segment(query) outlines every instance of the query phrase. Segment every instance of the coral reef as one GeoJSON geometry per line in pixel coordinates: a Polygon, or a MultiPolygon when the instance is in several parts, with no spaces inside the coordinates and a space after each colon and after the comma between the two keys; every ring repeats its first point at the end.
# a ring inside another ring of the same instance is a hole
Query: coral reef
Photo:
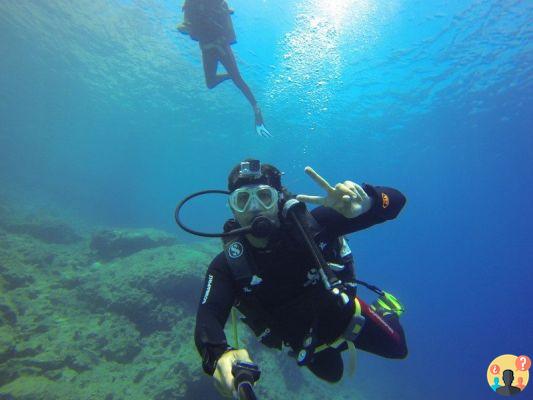
{"type": "MultiPolygon", "coordinates": [[[[203,373],[193,339],[196,308],[206,267],[219,248],[218,242],[208,241],[196,244],[181,244],[169,234],[155,230],[111,229],[80,233],[72,223],[44,218],[26,218],[15,215],[3,205],[0,209],[0,399],[34,400],[69,399],[136,400],[219,399],[210,379],[203,373]]],[[[280,399],[289,397],[303,399],[347,399],[348,393],[331,394],[331,386],[320,383],[307,371],[300,369],[285,354],[262,348],[240,323],[241,344],[249,348],[264,372],[256,390],[260,399],[280,399]]]]}

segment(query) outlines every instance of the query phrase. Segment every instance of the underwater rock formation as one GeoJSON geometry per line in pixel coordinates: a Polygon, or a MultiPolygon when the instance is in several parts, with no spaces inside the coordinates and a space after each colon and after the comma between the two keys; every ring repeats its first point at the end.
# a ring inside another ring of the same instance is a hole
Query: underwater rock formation
{"type": "Polygon", "coordinates": [[[146,229],[141,231],[115,230],[105,230],[94,233],[89,247],[94,251],[97,258],[104,261],[108,261],[120,257],[126,257],[141,250],[164,246],[169,246],[177,243],[175,238],[159,231],[146,229]]]}
{"type": "Polygon", "coordinates": [[[72,244],[81,241],[82,237],[75,231],[73,227],[61,220],[39,213],[35,213],[28,215],[22,215],[18,213],[12,208],[4,204],[0,204],[0,228],[6,232],[14,234],[25,234],[47,243],[62,244],[72,244]]]}
{"type": "Polygon", "coordinates": [[[26,234],[48,243],[67,244],[75,243],[81,240],[81,237],[68,225],[64,223],[60,223],[53,221],[38,221],[40,222],[35,222],[19,224],[12,224],[5,226],[6,231],[17,234],[26,234]]]}
{"type": "MultiPolygon", "coordinates": [[[[118,400],[147,400],[219,399],[211,380],[203,372],[193,339],[196,310],[206,267],[220,248],[218,241],[206,241],[196,244],[179,244],[170,234],[153,230],[114,230],[89,232],[75,241],[51,241],[28,233],[27,226],[33,223],[23,218],[10,218],[10,222],[0,226],[0,396],[22,400],[91,399],[118,400]]],[[[300,369],[284,354],[253,345],[257,341],[243,325],[239,323],[240,347],[249,347],[264,372],[256,390],[261,400],[271,400],[289,397],[308,400],[348,398],[341,390],[332,396],[329,386],[317,382],[307,371],[300,369]]],[[[72,231],[83,231],[72,222],[72,231]]],[[[228,332],[231,341],[234,336],[228,332]]]]}

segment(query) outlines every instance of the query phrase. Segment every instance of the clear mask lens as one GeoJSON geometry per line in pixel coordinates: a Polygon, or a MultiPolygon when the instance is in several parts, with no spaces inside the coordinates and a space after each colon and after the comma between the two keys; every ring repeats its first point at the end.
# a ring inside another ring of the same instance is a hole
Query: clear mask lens
{"type": "Polygon", "coordinates": [[[241,192],[237,194],[235,201],[235,208],[239,210],[243,210],[246,209],[251,198],[250,194],[247,192],[241,192]]]}
{"type": "Polygon", "coordinates": [[[246,186],[238,189],[231,193],[229,200],[232,209],[238,212],[245,212],[252,208],[268,210],[275,206],[278,201],[278,192],[272,187],[265,185],[260,185],[258,186],[246,186]]]}

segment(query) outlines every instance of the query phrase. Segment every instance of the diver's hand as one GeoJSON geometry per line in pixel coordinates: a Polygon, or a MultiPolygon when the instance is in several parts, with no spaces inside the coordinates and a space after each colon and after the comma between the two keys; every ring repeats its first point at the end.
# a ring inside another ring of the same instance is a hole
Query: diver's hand
{"type": "Polygon", "coordinates": [[[323,178],[308,165],[304,171],[321,187],[326,190],[327,196],[296,195],[296,199],[303,202],[326,206],[335,210],[347,218],[354,218],[368,211],[372,205],[372,198],[365,192],[361,186],[351,181],[336,184],[334,188],[323,178]]]}
{"type": "Polygon", "coordinates": [[[272,136],[270,133],[262,123],[261,125],[257,125],[255,126],[256,132],[259,136],[271,138],[272,136]]]}
{"type": "Polygon", "coordinates": [[[268,131],[264,125],[264,121],[263,118],[262,113],[257,103],[253,107],[254,111],[255,121],[255,126],[256,132],[259,136],[266,137],[272,137],[272,136],[269,131],[268,131]]]}
{"type": "Polygon", "coordinates": [[[215,380],[215,387],[220,394],[224,397],[231,398],[235,389],[234,388],[234,378],[232,372],[232,366],[236,361],[252,362],[246,349],[240,349],[236,350],[230,350],[226,352],[219,358],[213,377],[215,380]]]}

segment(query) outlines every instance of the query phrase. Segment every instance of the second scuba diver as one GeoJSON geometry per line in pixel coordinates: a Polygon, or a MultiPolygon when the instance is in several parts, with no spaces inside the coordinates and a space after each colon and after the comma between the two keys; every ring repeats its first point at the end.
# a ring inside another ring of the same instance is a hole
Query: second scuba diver
{"type": "Polygon", "coordinates": [[[192,39],[199,42],[201,51],[206,84],[209,89],[215,88],[219,84],[230,78],[244,95],[253,108],[255,119],[255,130],[261,136],[270,137],[271,135],[264,125],[263,117],[259,106],[252,92],[240,74],[235,57],[230,46],[236,43],[236,37],[231,18],[232,11],[224,0],[186,0],[182,8],[184,13],[184,22],[176,27],[181,33],[189,34],[192,39]],[[216,74],[219,61],[226,70],[227,74],[216,74]]]}
{"type": "Polygon", "coordinates": [[[221,236],[224,240],[224,250],[213,259],[207,270],[196,318],[195,343],[201,356],[204,371],[214,378],[216,387],[223,396],[231,396],[234,386],[232,367],[237,361],[251,362],[248,350],[231,348],[226,339],[224,328],[233,305],[245,316],[243,321],[252,329],[260,342],[269,347],[280,349],[287,346],[299,365],[305,366],[317,376],[329,382],[338,382],[343,375],[344,368],[341,352],[354,347],[383,357],[401,359],[407,356],[406,339],[399,320],[403,307],[394,296],[356,279],[354,260],[344,235],[396,218],[407,200],[400,192],[392,188],[359,184],[349,181],[332,186],[309,166],[304,170],[326,192],[326,196],[291,195],[281,183],[281,172],[274,166],[249,159],[234,167],[228,178],[228,191],[206,191],[193,194],[181,202],[176,211],[176,221],[184,230],[204,236],[221,236]],[[184,227],[179,218],[180,207],[192,198],[206,193],[227,193],[234,218],[225,223],[223,234],[206,234],[184,227]],[[370,306],[357,296],[357,282],[375,291],[381,296],[370,306]],[[303,202],[319,205],[309,213],[303,202]]]}

